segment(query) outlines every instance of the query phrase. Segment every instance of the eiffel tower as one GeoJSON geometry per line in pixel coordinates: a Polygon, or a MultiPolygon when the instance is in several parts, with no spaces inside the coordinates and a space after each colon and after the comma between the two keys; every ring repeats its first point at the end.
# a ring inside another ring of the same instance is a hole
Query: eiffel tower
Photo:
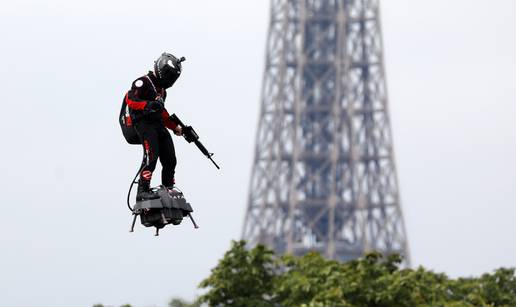
{"type": "Polygon", "coordinates": [[[345,261],[362,256],[367,251],[375,250],[386,254],[399,253],[405,256],[405,264],[409,264],[408,246],[401,206],[393,151],[383,59],[378,0],[272,0],[266,51],[266,60],[262,87],[261,106],[247,208],[242,236],[252,246],[260,243],[269,246],[278,253],[301,255],[309,251],[318,251],[327,258],[345,261]]]}

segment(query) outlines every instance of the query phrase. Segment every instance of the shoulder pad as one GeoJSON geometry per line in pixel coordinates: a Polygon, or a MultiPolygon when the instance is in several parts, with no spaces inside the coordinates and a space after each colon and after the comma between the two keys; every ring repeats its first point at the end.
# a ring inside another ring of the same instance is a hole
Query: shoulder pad
{"type": "Polygon", "coordinates": [[[145,86],[148,86],[148,79],[145,77],[141,77],[132,82],[132,88],[141,88],[145,86]]]}
{"type": "Polygon", "coordinates": [[[134,79],[132,87],[135,88],[141,88],[143,85],[145,81],[145,78],[139,78],[135,80],[134,79]]]}

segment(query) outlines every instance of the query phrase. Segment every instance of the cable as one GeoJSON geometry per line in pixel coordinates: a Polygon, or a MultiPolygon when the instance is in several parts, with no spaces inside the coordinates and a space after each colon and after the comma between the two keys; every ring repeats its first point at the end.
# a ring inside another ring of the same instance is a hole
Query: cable
{"type": "Polygon", "coordinates": [[[139,169],[131,183],[128,191],[127,198],[127,205],[130,211],[134,213],[134,209],[130,206],[130,196],[132,188],[135,183],[137,183],[136,179],[141,172],[145,165],[146,156],[146,152],[144,148],[143,150],[143,157],[141,165],[139,169]]]}

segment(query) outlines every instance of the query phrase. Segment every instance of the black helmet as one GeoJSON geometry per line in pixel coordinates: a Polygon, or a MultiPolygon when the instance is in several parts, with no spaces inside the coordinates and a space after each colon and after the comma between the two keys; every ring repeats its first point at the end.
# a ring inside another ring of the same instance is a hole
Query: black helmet
{"type": "Polygon", "coordinates": [[[181,62],[185,61],[184,56],[179,59],[174,56],[168,53],[164,53],[155,61],[154,68],[154,72],[157,78],[159,85],[164,88],[168,88],[172,86],[181,74],[182,67],[181,66],[181,62]]]}

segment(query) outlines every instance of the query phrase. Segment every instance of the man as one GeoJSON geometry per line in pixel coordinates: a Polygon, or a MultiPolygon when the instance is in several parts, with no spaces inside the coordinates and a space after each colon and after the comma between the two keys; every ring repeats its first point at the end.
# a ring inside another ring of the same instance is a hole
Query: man
{"type": "Polygon", "coordinates": [[[154,70],[146,75],[135,80],[125,97],[125,101],[129,109],[131,119],[146,153],[144,164],[140,174],[136,201],[159,198],[157,194],[150,191],[150,182],[159,157],[162,167],[162,184],[171,190],[175,183],[174,175],[177,162],[173,142],[169,132],[166,128],[173,130],[176,135],[182,135],[182,128],[170,120],[168,111],[163,107],[167,95],[166,90],[172,86],[181,74],[181,63],[185,58],[178,59],[169,53],[164,53],[155,61],[154,70]]]}

